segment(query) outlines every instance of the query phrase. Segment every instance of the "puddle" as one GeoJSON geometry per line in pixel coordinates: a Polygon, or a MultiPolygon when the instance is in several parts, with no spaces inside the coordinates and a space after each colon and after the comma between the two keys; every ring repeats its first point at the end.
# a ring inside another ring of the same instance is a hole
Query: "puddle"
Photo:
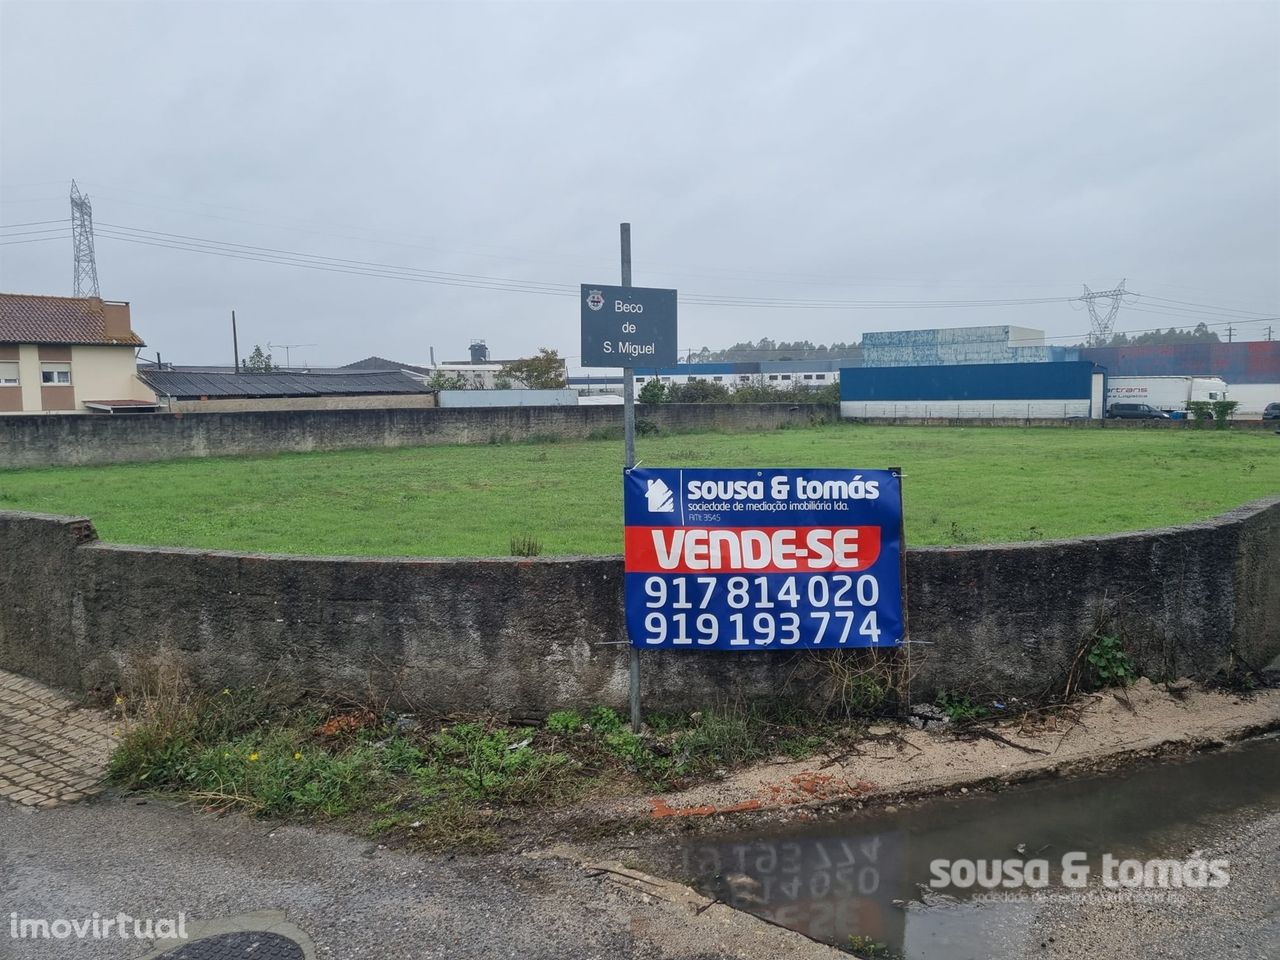
{"type": "Polygon", "coordinates": [[[691,882],[709,896],[821,941],[847,948],[851,937],[889,948],[879,955],[917,960],[996,959],[1025,951],[1025,930],[1034,917],[1034,904],[978,902],[985,889],[947,887],[946,896],[921,896],[932,878],[930,864],[935,858],[980,860],[1040,857],[1049,860],[1051,887],[1061,879],[1061,856],[1074,850],[1086,853],[1095,891],[1104,852],[1119,858],[1182,860],[1227,822],[1280,808],[1280,739],[1270,738],[1218,751],[1092,777],[1046,781],[953,799],[930,800],[889,813],[875,811],[815,824],[787,824],[765,831],[696,839],[677,849],[662,868],[691,882]]]}

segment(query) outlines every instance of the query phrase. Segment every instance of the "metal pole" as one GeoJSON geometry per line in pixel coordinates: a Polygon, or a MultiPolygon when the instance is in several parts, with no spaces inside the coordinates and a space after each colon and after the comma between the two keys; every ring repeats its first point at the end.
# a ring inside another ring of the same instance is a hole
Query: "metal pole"
{"type": "Polygon", "coordinates": [[[233,369],[235,373],[240,373],[240,361],[238,349],[238,339],[235,312],[233,309],[231,312],[231,321],[233,337],[233,344],[234,364],[233,369]]]}
{"type": "MultiPolygon", "coordinates": [[[[635,419],[634,396],[634,367],[623,367],[624,426],[624,466],[628,471],[635,466],[635,419]]],[[[640,679],[639,651],[632,645],[629,649],[629,689],[631,728],[634,733],[639,733],[641,728],[640,679]]],[[[621,271],[621,286],[628,287],[632,286],[631,240],[629,223],[621,223],[620,229],[621,271]]]]}

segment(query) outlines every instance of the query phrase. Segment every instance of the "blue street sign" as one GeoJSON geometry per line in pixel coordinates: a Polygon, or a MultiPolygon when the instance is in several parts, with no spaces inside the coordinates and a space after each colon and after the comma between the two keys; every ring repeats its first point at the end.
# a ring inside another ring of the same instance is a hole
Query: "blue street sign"
{"type": "Polygon", "coordinates": [[[581,366],[588,367],[672,366],[677,362],[677,292],[668,289],[582,284],[581,289],[581,366]]]}
{"type": "Polygon", "coordinates": [[[903,642],[901,485],[899,475],[884,470],[634,468],[624,472],[626,621],[633,647],[748,651],[829,648],[894,648],[903,642]]]}

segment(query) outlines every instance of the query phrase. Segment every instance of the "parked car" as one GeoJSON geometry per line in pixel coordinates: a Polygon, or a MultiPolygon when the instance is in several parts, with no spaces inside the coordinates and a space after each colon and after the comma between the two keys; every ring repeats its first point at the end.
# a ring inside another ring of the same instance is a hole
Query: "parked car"
{"type": "Polygon", "coordinates": [[[1115,419],[1170,419],[1169,414],[1145,403],[1135,403],[1117,402],[1111,404],[1107,411],[1107,417],[1115,419]]]}
{"type": "Polygon", "coordinates": [[[1262,416],[1262,420],[1280,420],[1280,402],[1272,402],[1265,407],[1262,416]]]}

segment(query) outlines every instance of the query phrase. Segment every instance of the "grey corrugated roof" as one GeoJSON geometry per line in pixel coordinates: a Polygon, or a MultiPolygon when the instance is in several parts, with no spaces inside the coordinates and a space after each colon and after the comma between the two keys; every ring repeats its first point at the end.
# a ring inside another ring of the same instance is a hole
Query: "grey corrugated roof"
{"type": "Polygon", "coordinates": [[[326,395],[411,394],[430,393],[430,389],[419,381],[399,372],[324,374],[243,373],[239,374],[198,373],[139,369],[138,376],[160,395],[181,399],[241,397],[290,397],[326,395]]]}

